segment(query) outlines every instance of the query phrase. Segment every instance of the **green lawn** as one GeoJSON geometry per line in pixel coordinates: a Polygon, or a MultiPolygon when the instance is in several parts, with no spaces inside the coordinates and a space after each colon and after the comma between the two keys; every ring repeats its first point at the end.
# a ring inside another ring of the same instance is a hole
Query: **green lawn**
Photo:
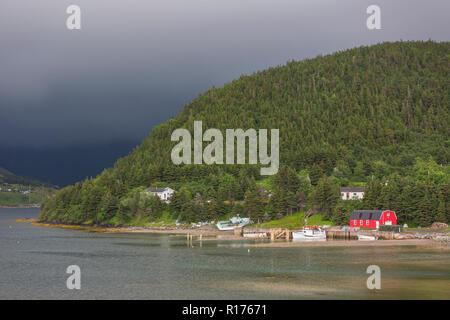
{"type": "Polygon", "coordinates": [[[11,206],[24,205],[35,204],[39,204],[42,200],[42,195],[33,193],[34,194],[28,195],[21,194],[17,192],[0,192],[0,205],[11,206]]]}
{"type": "Polygon", "coordinates": [[[128,226],[145,227],[172,227],[176,225],[176,220],[171,217],[170,213],[165,211],[160,218],[154,220],[147,216],[141,217],[140,221],[138,222],[136,217],[125,223],[121,221],[116,217],[113,218],[108,221],[107,224],[115,226],[122,225],[128,226]]]}
{"type": "Polygon", "coordinates": [[[257,181],[257,185],[263,186],[265,190],[273,190],[274,186],[272,177],[268,177],[261,180],[257,181]]]}
{"type": "MultiPolygon", "coordinates": [[[[304,226],[304,222],[303,218],[306,212],[299,212],[292,215],[288,215],[280,219],[267,222],[260,224],[260,227],[269,228],[281,228],[294,229],[298,229],[304,226]]],[[[334,225],[332,221],[323,220],[321,214],[317,214],[312,216],[308,219],[308,226],[317,225],[319,226],[324,225],[334,225]]],[[[252,225],[255,227],[258,225],[252,225]]]]}

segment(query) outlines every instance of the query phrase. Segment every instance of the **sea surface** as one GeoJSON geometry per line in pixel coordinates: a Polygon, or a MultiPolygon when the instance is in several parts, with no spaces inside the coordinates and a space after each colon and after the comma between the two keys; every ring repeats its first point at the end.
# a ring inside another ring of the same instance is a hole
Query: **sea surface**
{"type": "Polygon", "coordinates": [[[36,226],[14,220],[20,218],[36,218],[40,209],[0,209],[0,299],[450,299],[450,251],[440,246],[429,248],[417,246],[367,247],[333,247],[249,248],[248,244],[262,242],[257,240],[227,241],[223,240],[201,241],[196,237],[190,246],[184,235],[117,233],[111,234],[36,226]],[[81,271],[81,289],[68,289],[65,282],[70,275],[65,271],[69,265],[78,265],[81,271]],[[367,289],[367,267],[371,265],[378,265],[381,271],[381,289],[367,289]]]}

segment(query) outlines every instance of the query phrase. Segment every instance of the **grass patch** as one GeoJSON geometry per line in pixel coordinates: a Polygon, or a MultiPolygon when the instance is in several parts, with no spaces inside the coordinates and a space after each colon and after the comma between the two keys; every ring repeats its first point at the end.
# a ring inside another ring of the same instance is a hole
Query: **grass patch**
{"type": "Polygon", "coordinates": [[[265,190],[270,190],[274,189],[274,185],[273,178],[271,177],[268,177],[264,178],[262,180],[256,181],[256,184],[264,187],[265,190]]]}
{"type": "MultiPolygon", "coordinates": [[[[294,229],[298,229],[304,226],[304,216],[307,212],[299,212],[292,215],[288,215],[280,219],[274,220],[260,224],[259,227],[270,228],[281,228],[294,229]]],[[[320,226],[323,225],[334,225],[333,222],[327,220],[323,220],[321,214],[317,214],[310,217],[307,222],[309,226],[316,225],[320,226]]]]}
{"type": "Polygon", "coordinates": [[[17,192],[6,192],[0,191],[0,205],[10,206],[25,205],[38,204],[42,202],[43,198],[44,197],[40,194],[36,194],[34,193],[30,195],[27,195],[21,194],[17,192]]]}
{"type": "Polygon", "coordinates": [[[146,227],[172,227],[176,225],[176,219],[172,218],[171,214],[169,212],[165,211],[158,219],[154,219],[151,217],[147,216],[141,217],[140,221],[138,223],[136,217],[129,221],[129,222],[125,224],[129,226],[146,227]]]}

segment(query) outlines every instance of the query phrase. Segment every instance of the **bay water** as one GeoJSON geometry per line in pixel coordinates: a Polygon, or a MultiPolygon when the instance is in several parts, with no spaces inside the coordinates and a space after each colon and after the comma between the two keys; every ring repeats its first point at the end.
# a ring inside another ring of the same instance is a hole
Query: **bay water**
{"type": "Polygon", "coordinates": [[[137,233],[102,233],[79,230],[43,227],[14,221],[19,218],[37,218],[40,209],[4,208],[0,210],[0,299],[450,299],[450,251],[446,247],[404,246],[330,247],[255,248],[248,246],[263,240],[222,240],[218,239],[200,241],[196,237],[190,245],[184,235],[137,233]],[[381,290],[371,290],[367,288],[367,268],[371,264],[381,268],[381,290]],[[81,290],[68,289],[65,282],[70,275],[65,271],[69,265],[78,265],[81,271],[81,290]]]}

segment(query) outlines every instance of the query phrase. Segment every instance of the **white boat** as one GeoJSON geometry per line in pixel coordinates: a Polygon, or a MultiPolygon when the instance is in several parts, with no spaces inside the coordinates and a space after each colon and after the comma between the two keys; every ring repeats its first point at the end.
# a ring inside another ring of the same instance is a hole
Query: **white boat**
{"type": "Polygon", "coordinates": [[[326,234],[324,230],[322,228],[314,226],[315,227],[305,227],[298,231],[296,231],[292,232],[292,236],[293,240],[322,240],[322,241],[326,240],[326,234]]]}
{"type": "Polygon", "coordinates": [[[378,239],[375,237],[377,236],[369,235],[358,234],[358,240],[367,240],[372,241],[370,240],[374,240],[378,239]]]}
{"type": "Polygon", "coordinates": [[[236,228],[242,227],[246,225],[250,222],[250,219],[248,218],[233,217],[228,221],[221,221],[216,224],[217,228],[222,231],[230,230],[234,230],[236,228]]]}

